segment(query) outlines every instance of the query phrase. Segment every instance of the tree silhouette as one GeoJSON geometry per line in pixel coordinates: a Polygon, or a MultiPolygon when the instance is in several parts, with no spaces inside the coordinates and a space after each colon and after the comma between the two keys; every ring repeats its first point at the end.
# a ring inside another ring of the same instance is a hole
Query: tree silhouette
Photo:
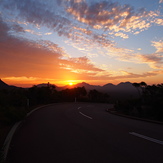
{"type": "Polygon", "coordinates": [[[111,97],[106,93],[102,93],[98,91],[95,89],[91,90],[90,89],[88,96],[90,101],[93,102],[107,102],[109,97],[111,97]]]}
{"type": "Polygon", "coordinates": [[[140,84],[138,83],[133,83],[132,85],[137,89],[139,96],[140,98],[141,96],[141,94],[139,88],[140,88],[140,84]]]}
{"type": "Polygon", "coordinates": [[[147,84],[146,83],[142,81],[143,82],[137,83],[133,83],[132,85],[137,89],[140,99],[143,92],[144,94],[145,89],[147,86],[147,84]],[[141,92],[140,90],[141,88],[141,92]]]}

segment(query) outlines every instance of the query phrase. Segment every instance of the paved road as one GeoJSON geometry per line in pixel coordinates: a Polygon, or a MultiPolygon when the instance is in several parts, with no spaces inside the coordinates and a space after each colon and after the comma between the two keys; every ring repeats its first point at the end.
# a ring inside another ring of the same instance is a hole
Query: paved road
{"type": "Polygon", "coordinates": [[[34,112],[23,122],[21,126],[16,132],[11,143],[11,149],[8,156],[8,162],[11,163],[80,163],[117,163],[121,162],[130,163],[163,163],[163,126],[158,124],[154,124],[121,117],[104,112],[106,108],[111,107],[107,104],[74,103],[66,103],[64,104],[56,104],[38,110],[34,112]]]}

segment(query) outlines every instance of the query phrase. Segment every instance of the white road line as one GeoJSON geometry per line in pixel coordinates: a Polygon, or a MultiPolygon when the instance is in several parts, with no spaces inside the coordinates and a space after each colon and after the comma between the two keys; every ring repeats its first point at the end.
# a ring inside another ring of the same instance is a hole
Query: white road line
{"type": "Polygon", "coordinates": [[[81,112],[79,112],[80,114],[90,119],[94,119],[91,117],[86,115],[81,112]]]}
{"type": "Polygon", "coordinates": [[[133,132],[129,132],[129,134],[142,138],[156,143],[163,145],[163,141],[159,140],[146,136],[133,132]]]}
{"type": "MultiPolygon", "coordinates": [[[[11,141],[16,130],[19,126],[20,124],[21,126],[22,121],[20,121],[16,123],[15,124],[11,129],[8,134],[6,138],[2,148],[3,148],[3,156],[2,157],[4,158],[1,158],[5,161],[7,157],[9,150],[11,141]]],[[[26,117],[27,117],[35,111],[42,108],[48,106],[53,105],[55,104],[49,104],[47,105],[46,105],[38,107],[27,114],[26,117]]]]}
{"type": "Polygon", "coordinates": [[[82,107],[78,107],[78,111],[80,108],[82,107]]]}
{"type": "Polygon", "coordinates": [[[7,157],[7,156],[10,146],[11,141],[14,134],[16,130],[19,126],[21,123],[21,121],[16,123],[15,124],[10,131],[7,136],[5,140],[3,148],[4,148],[3,154],[5,155],[3,156],[5,161],[7,157]]]}

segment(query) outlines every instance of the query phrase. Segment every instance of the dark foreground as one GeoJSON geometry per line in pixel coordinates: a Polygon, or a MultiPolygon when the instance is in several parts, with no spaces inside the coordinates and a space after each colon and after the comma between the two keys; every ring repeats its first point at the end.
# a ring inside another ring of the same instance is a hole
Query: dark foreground
{"type": "Polygon", "coordinates": [[[163,163],[163,126],[158,124],[154,124],[121,117],[107,113],[105,109],[110,108],[109,104],[72,103],[67,103],[63,104],[55,104],[38,110],[34,112],[29,116],[26,119],[21,125],[16,132],[11,143],[10,150],[7,159],[7,163],[81,163],[109,163],[118,162],[147,163],[152,162],[159,163],[163,163]]]}

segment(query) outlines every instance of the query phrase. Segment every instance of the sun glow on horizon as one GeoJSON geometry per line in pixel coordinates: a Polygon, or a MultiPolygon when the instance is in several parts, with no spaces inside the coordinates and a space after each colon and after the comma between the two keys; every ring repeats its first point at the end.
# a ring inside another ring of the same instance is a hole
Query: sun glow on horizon
{"type": "Polygon", "coordinates": [[[67,80],[63,82],[65,86],[66,85],[73,86],[84,81],[81,80],[67,80]]]}
{"type": "Polygon", "coordinates": [[[70,86],[74,85],[71,81],[69,84],[70,86]]]}

